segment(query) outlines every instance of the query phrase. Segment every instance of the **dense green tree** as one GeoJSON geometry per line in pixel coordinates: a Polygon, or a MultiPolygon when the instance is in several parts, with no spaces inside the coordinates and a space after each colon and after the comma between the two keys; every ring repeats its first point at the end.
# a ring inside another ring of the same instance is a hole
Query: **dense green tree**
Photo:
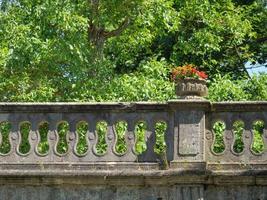
{"type": "Polygon", "coordinates": [[[254,63],[266,63],[266,6],[263,1],[252,0],[248,1],[228,0],[219,1],[205,0],[119,0],[112,1],[102,0],[41,0],[1,0],[0,7],[0,93],[1,101],[92,101],[117,100],[123,101],[140,100],[165,100],[173,97],[173,84],[169,82],[168,74],[171,66],[192,63],[207,71],[212,79],[217,74],[229,74],[232,79],[242,78],[247,76],[244,66],[247,61],[254,63]]]}
{"type": "MultiPolygon", "coordinates": [[[[185,0],[169,1],[162,10],[153,13],[153,17],[149,17],[153,12],[147,9],[147,13],[139,16],[139,20],[136,20],[136,29],[128,29],[124,36],[114,39],[109,52],[117,62],[117,66],[121,68],[126,67],[126,72],[129,66],[135,68],[144,58],[156,55],[163,57],[175,65],[181,65],[185,63],[193,63],[202,67],[211,75],[219,73],[225,74],[230,73],[234,76],[240,77],[248,75],[245,69],[245,63],[249,61],[262,63],[266,62],[266,16],[267,18],[266,6],[260,2],[254,1],[247,5],[241,5],[229,0],[218,1],[202,0],[185,0]],[[141,25],[142,30],[138,30],[141,25]],[[113,53],[115,48],[117,52],[113,53]],[[131,36],[129,41],[129,35],[131,36]],[[113,47],[117,45],[117,48],[113,47]]],[[[152,10],[156,10],[157,6],[155,3],[151,5],[152,10]]]]}
{"type": "Polygon", "coordinates": [[[210,84],[209,89],[209,94],[208,99],[212,101],[241,101],[250,100],[254,101],[263,100],[267,100],[267,74],[261,74],[259,75],[253,75],[251,79],[231,80],[231,77],[228,75],[224,76],[216,75],[216,77],[214,81],[210,84]]]}

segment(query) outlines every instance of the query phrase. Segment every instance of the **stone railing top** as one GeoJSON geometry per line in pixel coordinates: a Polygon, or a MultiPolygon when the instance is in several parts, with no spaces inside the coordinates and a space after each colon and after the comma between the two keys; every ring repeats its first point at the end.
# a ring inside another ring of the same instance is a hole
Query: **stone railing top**
{"type": "Polygon", "coordinates": [[[267,111],[267,101],[241,101],[239,102],[218,102],[210,104],[212,105],[211,110],[217,112],[215,111],[221,112],[219,111],[232,112],[240,112],[263,111],[267,111]]]}
{"type": "Polygon", "coordinates": [[[167,103],[155,102],[136,102],[132,103],[128,102],[129,103],[111,102],[100,102],[102,103],[94,102],[90,103],[62,102],[47,102],[45,103],[0,103],[0,112],[56,112],[80,112],[82,113],[90,111],[108,111],[106,110],[115,111],[121,111],[144,110],[155,110],[164,111],[167,107],[167,103]]]}
{"type": "Polygon", "coordinates": [[[214,103],[207,100],[171,100],[166,102],[56,102],[34,103],[8,102],[4,102],[0,103],[0,112],[35,112],[33,113],[40,112],[80,112],[82,113],[90,111],[96,111],[98,112],[102,110],[105,111],[109,110],[114,112],[142,110],[152,111],[165,111],[171,108],[179,109],[183,110],[194,109],[201,109],[205,111],[221,112],[223,111],[228,112],[228,111],[232,112],[261,111],[267,111],[267,101],[252,101],[230,102],[216,102],[214,103]]]}

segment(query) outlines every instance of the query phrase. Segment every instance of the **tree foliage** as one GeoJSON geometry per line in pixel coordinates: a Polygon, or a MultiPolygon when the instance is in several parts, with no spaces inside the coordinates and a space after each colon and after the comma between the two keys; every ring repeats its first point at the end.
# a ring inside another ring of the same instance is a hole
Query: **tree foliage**
{"type": "Polygon", "coordinates": [[[224,0],[220,1],[206,0],[108,0],[52,0],[1,0],[0,7],[0,93],[1,101],[102,101],[109,100],[124,101],[147,100],[166,100],[174,97],[174,89],[173,84],[169,82],[168,74],[171,66],[189,63],[195,64],[208,73],[214,81],[219,73],[223,75],[229,74],[230,79],[238,79],[246,77],[245,63],[249,61],[253,63],[266,63],[266,24],[267,16],[266,5],[264,1],[256,0],[241,1],[237,0],[224,0]]]}
{"type": "Polygon", "coordinates": [[[209,94],[208,98],[212,101],[240,101],[253,100],[251,101],[267,100],[267,74],[261,74],[259,75],[253,75],[252,78],[248,79],[235,80],[231,80],[231,78],[229,75],[223,76],[217,75],[213,82],[210,84],[209,89],[209,94]]]}

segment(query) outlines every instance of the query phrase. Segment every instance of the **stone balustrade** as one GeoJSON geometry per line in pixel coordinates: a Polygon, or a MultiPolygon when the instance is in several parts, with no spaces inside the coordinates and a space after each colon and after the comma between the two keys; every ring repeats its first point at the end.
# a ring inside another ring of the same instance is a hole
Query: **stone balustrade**
{"type": "MultiPolygon", "coordinates": [[[[144,102],[128,103],[0,103],[0,125],[7,122],[10,127],[4,130],[8,132],[7,138],[2,132],[0,139],[1,145],[8,144],[10,150],[0,153],[0,184],[22,183],[31,185],[56,184],[111,185],[136,186],[153,185],[163,186],[181,184],[198,184],[196,191],[200,200],[204,193],[204,185],[232,184],[233,180],[237,184],[267,186],[267,102],[229,102],[213,103],[203,100],[174,100],[164,103],[144,102]],[[167,126],[164,130],[164,138],[166,145],[166,151],[158,155],[155,149],[157,138],[157,123],[163,123],[167,126]],[[144,151],[138,153],[136,148],[138,138],[136,125],[141,122],[145,124],[144,137],[144,151]],[[116,146],[119,139],[116,124],[122,122],[126,124],[123,137],[125,148],[123,153],[117,151],[116,146]],[[83,135],[86,147],[84,152],[80,153],[78,149],[80,140],[78,132],[79,123],[85,123],[87,128],[83,135]],[[48,128],[46,138],[41,138],[40,128],[45,122],[48,128]],[[100,139],[98,127],[99,123],[105,123],[104,138],[100,139]],[[47,141],[47,152],[39,152],[39,145],[43,140],[47,141]],[[28,146],[28,152],[20,152],[23,139],[28,146]],[[100,140],[105,142],[105,151],[99,152],[98,147],[100,140]],[[24,138],[22,124],[28,124],[28,136],[24,138]],[[66,145],[63,153],[58,147],[61,141],[65,141],[66,145]],[[64,136],[59,128],[62,123],[67,124],[64,136]],[[260,133],[255,134],[255,123],[261,124],[260,133]],[[259,151],[255,151],[254,144],[256,140],[260,144],[259,151]],[[216,135],[216,123],[219,123],[220,135],[216,135]],[[217,140],[221,140],[220,148],[216,150],[217,140]],[[164,162],[168,163],[168,167],[162,166],[164,162]],[[236,135],[238,127],[240,135],[236,135]],[[239,145],[236,151],[237,139],[239,145]],[[241,125],[235,126],[236,121],[241,125]]],[[[267,199],[266,191],[264,198],[267,199]]]]}

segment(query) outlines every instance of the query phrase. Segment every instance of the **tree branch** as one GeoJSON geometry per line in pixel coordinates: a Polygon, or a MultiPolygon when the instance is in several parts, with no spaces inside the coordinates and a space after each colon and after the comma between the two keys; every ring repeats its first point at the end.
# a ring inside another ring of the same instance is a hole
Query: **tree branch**
{"type": "Polygon", "coordinates": [[[266,37],[258,38],[256,40],[257,43],[263,43],[267,41],[267,35],[266,37]]]}
{"type": "MultiPolygon", "coordinates": [[[[243,60],[237,48],[237,46],[234,46],[234,48],[238,57],[240,61],[240,63],[243,63],[243,60]]],[[[246,65],[242,65],[242,67],[244,71],[248,77],[250,80],[251,78],[245,66],[246,65]]]]}
{"type": "Polygon", "coordinates": [[[257,66],[246,67],[246,69],[253,69],[260,68],[264,67],[267,68],[267,66],[261,65],[257,66]]]}
{"type": "Polygon", "coordinates": [[[104,37],[107,38],[114,37],[119,35],[128,27],[130,23],[130,20],[127,16],[124,21],[120,24],[118,28],[109,32],[105,31],[103,34],[104,37]]]}
{"type": "Polygon", "coordinates": [[[258,38],[254,40],[248,40],[241,44],[237,45],[237,47],[240,47],[244,45],[245,44],[250,44],[254,42],[259,43],[257,44],[265,43],[267,41],[267,37],[260,37],[262,38],[258,38]]]}

